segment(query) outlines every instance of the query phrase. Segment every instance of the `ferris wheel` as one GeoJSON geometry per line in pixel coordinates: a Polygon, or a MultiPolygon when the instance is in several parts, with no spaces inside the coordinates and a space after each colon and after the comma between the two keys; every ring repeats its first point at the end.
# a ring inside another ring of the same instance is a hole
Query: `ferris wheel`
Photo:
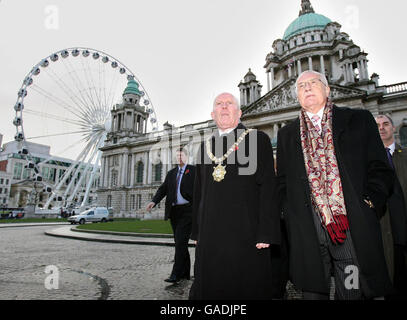
{"type": "Polygon", "coordinates": [[[111,110],[114,104],[121,102],[121,96],[129,80],[133,80],[138,83],[141,95],[140,104],[149,115],[146,131],[158,131],[158,124],[156,114],[147,92],[140,81],[128,68],[117,59],[101,51],[89,48],[76,47],[61,50],[48,56],[35,65],[24,79],[14,106],[15,116],[13,123],[16,128],[15,139],[18,143],[19,153],[26,161],[27,178],[42,185],[49,198],[43,208],[48,208],[51,202],[64,206],[78,204],[84,207],[88,201],[89,193],[100,171],[101,149],[111,126],[111,110]],[[31,143],[49,146],[51,151],[48,156],[39,156],[31,143]],[[67,167],[63,170],[50,174],[47,169],[51,165],[59,164],[67,167]],[[78,194],[82,200],[78,203],[78,194]]]}

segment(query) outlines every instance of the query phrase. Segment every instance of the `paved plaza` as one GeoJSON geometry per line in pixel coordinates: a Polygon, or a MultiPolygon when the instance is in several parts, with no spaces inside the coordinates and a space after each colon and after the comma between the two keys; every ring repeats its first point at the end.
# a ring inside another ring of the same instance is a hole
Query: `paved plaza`
{"type": "MultiPolygon", "coordinates": [[[[2,252],[0,263],[0,300],[165,300],[187,300],[190,288],[193,280],[183,280],[175,285],[162,281],[168,277],[172,269],[174,252],[173,239],[166,237],[145,237],[125,235],[82,232],[73,232],[71,224],[61,223],[52,223],[48,224],[0,224],[2,252]]],[[[292,300],[301,299],[301,293],[294,290],[292,283],[287,284],[287,299],[292,300]]],[[[194,265],[194,249],[192,245],[189,249],[191,258],[191,265],[194,265]]]]}
{"type": "MultiPolygon", "coordinates": [[[[13,227],[1,228],[0,288],[0,299],[10,300],[17,299],[63,300],[78,299],[99,299],[138,300],[142,299],[155,300],[183,300],[187,299],[192,280],[184,280],[176,285],[169,285],[163,281],[171,272],[174,248],[169,246],[160,246],[125,244],[93,242],[47,236],[44,231],[55,229],[55,226],[33,226],[29,227],[13,227]],[[58,289],[51,289],[56,286],[55,282],[50,285],[50,277],[58,275],[44,272],[48,265],[51,269],[56,267],[59,274],[58,289]]],[[[190,248],[192,263],[194,262],[194,249],[190,248]]]]}

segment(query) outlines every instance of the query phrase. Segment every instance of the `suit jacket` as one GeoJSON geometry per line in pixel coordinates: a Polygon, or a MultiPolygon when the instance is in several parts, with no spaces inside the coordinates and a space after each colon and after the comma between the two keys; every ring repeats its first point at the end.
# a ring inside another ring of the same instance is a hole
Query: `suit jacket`
{"type": "MultiPolygon", "coordinates": [[[[166,196],[165,207],[165,220],[169,220],[172,206],[176,199],[176,178],[178,170],[178,165],[177,167],[169,171],[166,176],[165,180],[158,189],[152,200],[156,205],[166,196]]],[[[180,192],[183,198],[188,201],[192,204],[193,196],[193,190],[195,175],[195,166],[191,165],[186,165],[181,182],[180,188],[180,192]]]]}
{"type": "Polygon", "coordinates": [[[407,245],[407,202],[407,149],[403,149],[397,143],[393,156],[393,163],[395,167],[396,178],[394,184],[394,189],[392,194],[388,201],[388,207],[390,215],[390,219],[394,243],[396,244],[403,245],[407,245]]]}
{"type": "MultiPolygon", "coordinates": [[[[394,174],[388,163],[385,149],[379,135],[376,122],[369,111],[346,108],[340,108],[333,106],[333,141],[341,178],[350,230],[359,265],[370,290],[367,294],[373,296],[383,296],[392,290],[385,260],[379,220],[385,212],[387,198],[394,182],[394,174]],[[372,201],[376,209],[371,209],[364,201],[367,195],[372,201]]],[[[298,288],[312,292],[329,293],[329,287],[325,280],[323,262],[321,256],[319,244],[312,216],[310,189],[305,168],[300,136],[300,122],[298,118],[286,126],[280,129],[278,133],[277,160],[277,175],[281,205],[283,209],[290,246],[290,271],[291,279],[298,288]]]]}

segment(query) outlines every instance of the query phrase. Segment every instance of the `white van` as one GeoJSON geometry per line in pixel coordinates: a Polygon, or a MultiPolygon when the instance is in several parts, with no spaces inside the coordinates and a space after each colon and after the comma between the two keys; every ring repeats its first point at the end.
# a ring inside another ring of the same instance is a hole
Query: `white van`
{"type": "Polygon", "coordinates": [[[86,222],[103,222],[112,221],[111,215],[109,214],[109,210],[105,207],[95,207],[85,211],[78,215],[70,216],[67,220],[73,224],[77,224],[75,223],[83,224],[86,222]]]}

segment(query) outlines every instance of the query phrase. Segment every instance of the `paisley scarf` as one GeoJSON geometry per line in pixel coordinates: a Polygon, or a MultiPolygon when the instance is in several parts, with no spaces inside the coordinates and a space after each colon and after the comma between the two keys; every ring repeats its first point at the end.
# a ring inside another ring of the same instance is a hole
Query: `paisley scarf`
{"type": "Polygon", "coordinates": [[[333,107],[332,103],[328,100],[323,113],[321,125],[321,136],[309,118],[305,110],[301,109],[300,114],[300,134],[305,166],[311,191],[311,201],[314,208],[321,218],[321,222],[325,227],[333,243],[338,244],[343,243],[346,238],[346,231],[349,227],[346,210],[339,170],[334,148],[332,129],[332,111],[333,107]]]}

